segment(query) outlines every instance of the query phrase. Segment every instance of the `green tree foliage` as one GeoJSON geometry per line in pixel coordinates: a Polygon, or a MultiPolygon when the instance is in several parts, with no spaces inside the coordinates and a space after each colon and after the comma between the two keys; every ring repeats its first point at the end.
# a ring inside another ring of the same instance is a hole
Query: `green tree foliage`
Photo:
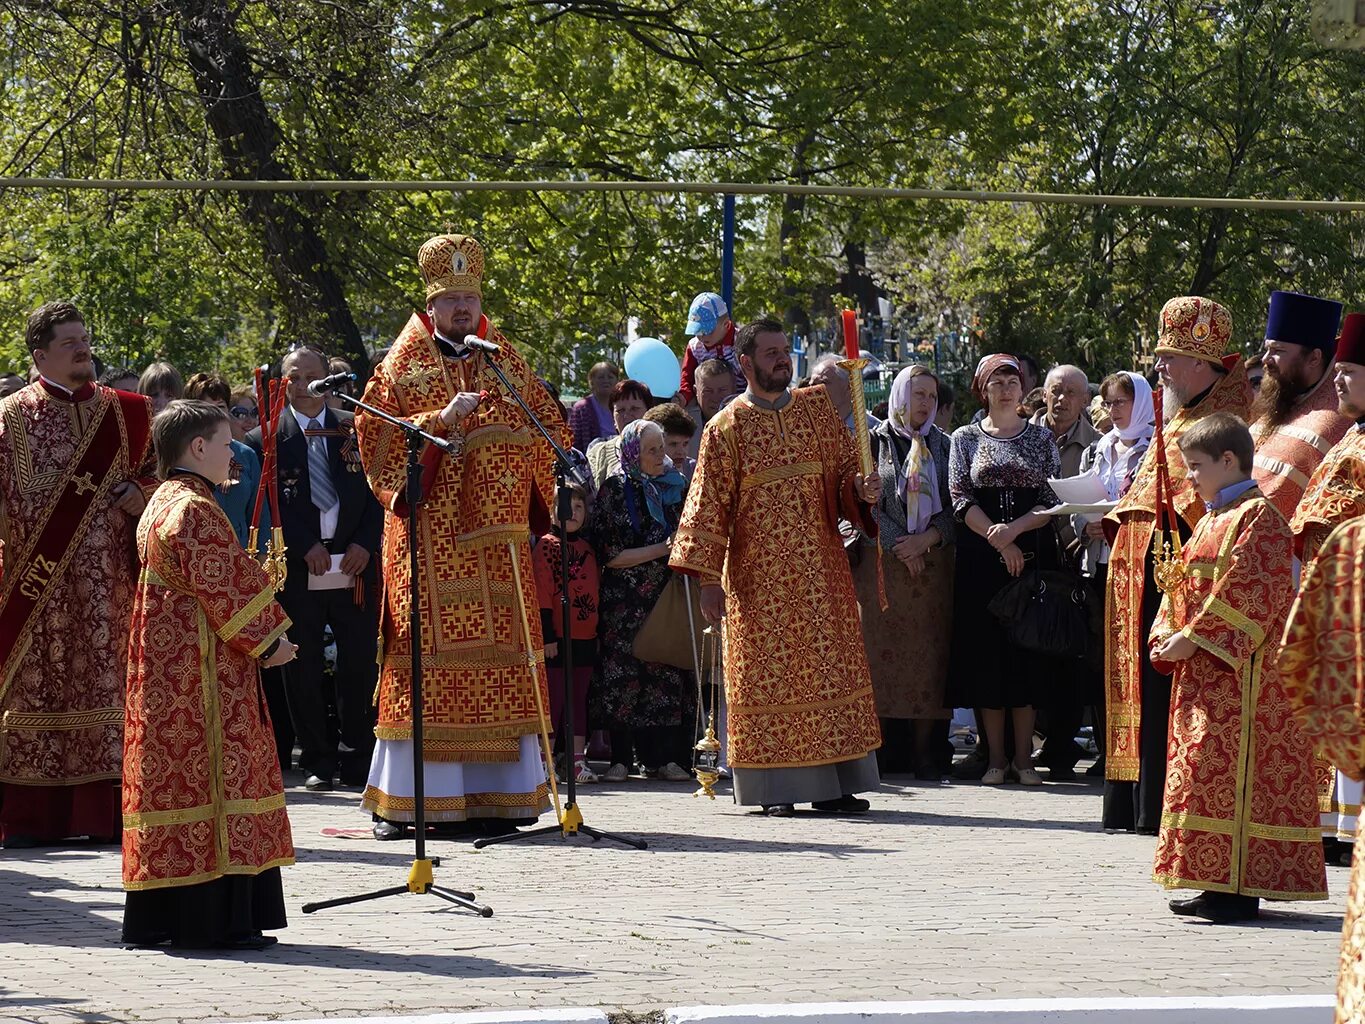
{"type": "MultiPolygon", "coordinates": [[[[0,9],[0,175],[173,178],[682,179],[1284,197],[1355,197],[1363,62],[1358,54],[1321,50],[1308,35],[1306,5],[1288,0],[1050,0],[947,5],[935,0],[669,0],[658,5],[607,0],[481,0],[453,5],[401,0],[68,0],[32,1],[0,9]]],[[[550,378],[572,385],[601,354],[618,354],[628,318],[677,344],[690,295],[719,284],[720,197],[685,194],[370,193],[264,194],[9,192],[0,194],[0,363],[22,365],[22,318],[42,299],[66,294],[90,309],[105,360],[140,365],[156,356],[241,377],[301,338],[350,355],[385,345],[422,295],[412,255],[424,237],[447,226],[479,236],[490,252],[485,307],[550,378]]],[[[800,329],[828,318],[835,295],[854,295],[866,307],[880,287],[928,333],[979,316],[988,344],[1100,365],[1130,365],[1166,296],[1198,290],[1231,306],[1242,343],[1254,343],[1268,290],[1291,287],[1358,301],[1358,218],[1077,206],[995,206],[741,197],[736,313],[779,312],[800,329]]]]}

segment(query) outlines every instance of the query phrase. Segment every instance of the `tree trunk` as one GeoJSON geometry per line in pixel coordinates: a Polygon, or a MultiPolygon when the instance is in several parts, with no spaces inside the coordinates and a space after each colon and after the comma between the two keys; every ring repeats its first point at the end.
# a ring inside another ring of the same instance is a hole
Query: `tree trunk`
{"type": "MultiPolygon", "coordinates": [[[[804,195],[786,194],[783,199],[782,211],[779,229],[779,262],[782,272],[781,292],[784,302],[784,321],[792,330],[806,336],[810,335],[810,322],[808,310],[801,300],[801,289],[789,273],[791,265],[791,246],[798,231],[806,200],[804,195]]],[[[793,154],[793,176],[798,184],[809,184],[809,171],[805,164],[804,155],[812,141],[809,135],[796,144],[793,154]]]]}
{"type": "MultiPolygon", "coordinates": [[[[280,333],[288,340],[308,341],[330,353],[345,356],[360,369],[368,369],[367,355],[345,294],[344,284],[324,241],[319,224],[323,201],[318,193],[241,192],[247,220],[260,234],[269,268],[277,284],[284,315],[280,333]]],[[[180,36],[199,97],[230,178],[286,181],[294,176],[277,154],[280,132],[262,97],[260,81],[251,66],[248,50],[237,29],[235,16],[225,0],[179,0],[175,5],[181,16],[180,36]]]]}

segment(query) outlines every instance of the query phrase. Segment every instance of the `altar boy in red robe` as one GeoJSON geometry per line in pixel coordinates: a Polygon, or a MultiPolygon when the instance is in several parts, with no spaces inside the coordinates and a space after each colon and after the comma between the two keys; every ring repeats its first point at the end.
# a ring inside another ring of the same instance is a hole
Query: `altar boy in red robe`
{"type": "Polygon", "coordinates": [[[1208,508],[1183,551],[1183,578],[1163,599],[1150,639],[1152,663],[1160,672],[1174,671],[1166,785],[1153,879],[1166,887],[1200,889],[1198,896],[1169,904],[1172,912],[1223,924],[1258,917],[1260,899],[1297,900],[1326,899],[1326,882],[1312,756],[1307,739],[1292,717],[1275,661],[1293,591],[1291,533],[1282,515],[1262,496],[1251,476],[1255,445],[1244,421],[1228,413],[1218,413],[1198,421],[1178,439],[1191,483],[1208,508]]]}
{"type": "Polygon", "coordinates": [[[227,412],[205,402],[175,401],[153,420],[153,437],[162,483],[141,517],[136,539],[142,566],[133,612],[124,731],[123,830],[124,942],[148,947],[167,941],[182,948],[261,949],[277,941],[262,931],[286,926],[279,866],[293,863],[293,850],[273,732],[257,670],[289,662],[297,650],[284,634],[289,623],[263,570],[241,547],[215,496],[215,488],[229,477],[232,454],[227,412]]]}

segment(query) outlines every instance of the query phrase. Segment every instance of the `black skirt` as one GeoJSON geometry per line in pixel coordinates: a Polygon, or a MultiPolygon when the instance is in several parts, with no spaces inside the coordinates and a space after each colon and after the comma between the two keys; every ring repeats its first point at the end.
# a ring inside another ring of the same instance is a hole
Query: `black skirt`
{"type": "MultiPolygon", "coordinates": [[[[1075,669],[1059,660],[1022,650],[1010,642],[1001,623],[986,608],[1001,588],[1013,581],[996,549],[965,525],[958,531],[954,589],[953,642],[945,704],[950,707],[994,709],[1051,705],[1061,692],[1072,689],[1075,669]]],[[[975,493],[977,503],[994,522],[1008,522],[1028,512],[1037,503],[1038,488],[978,488],[975,493]]],[[[1026,569],[1055,569],[1060,564],[1054,530],[1048,525],[1020,536],[1016,542],[1027,558],[1026,569]]]]}
{"type": "Polygon", "coordinates": [[[287,926],[280,868],[274,867],[254,876],[232,875],[199,884],[127,892],[121,941],[137,945],[152,945],[169,940],[174,945],[209,948],[263,931],[281,929],[287,926]]]}

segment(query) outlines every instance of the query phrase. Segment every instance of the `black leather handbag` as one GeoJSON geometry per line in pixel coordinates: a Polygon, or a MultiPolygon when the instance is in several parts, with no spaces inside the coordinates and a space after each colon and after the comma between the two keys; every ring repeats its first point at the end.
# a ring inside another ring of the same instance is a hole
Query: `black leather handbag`
{"type": "Polygon", "coordinates": [[[988,603],[987,609],[1002,625],[1012,643],[1024,650],[1041,655],[1077,660],[1085,658],[1099,634],[1102,615],[1095,592],[1081,577],[1057,570],[1028,570],[1002,587],[988,603]]]}

